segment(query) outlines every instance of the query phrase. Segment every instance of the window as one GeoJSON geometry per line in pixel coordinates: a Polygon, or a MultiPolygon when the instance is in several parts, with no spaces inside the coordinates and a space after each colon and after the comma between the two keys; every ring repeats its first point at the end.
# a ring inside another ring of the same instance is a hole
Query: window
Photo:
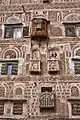
{"type": "Polygon", "coordinates": [[[1,75],[17,75],[18,69],[18,61],[3,61],[1,62],[0,63],[0,71],[1,75]]]}
{"type": "Polygon", "coordinates": [[[22,115],[23,113],[23,103],[16,102],[14,103],[13,104],[13,114],[16,115],[22,115]]]}
{"type": "Polygon", "coordinates": [[[65,24],[65,36],[69,37],[73,37],[80,36],[80,24],[65,24]]]}
{"type": "Polygon", "coordinates": [[[74,101],[71,103],[72,112],[72,115],[80,115],[80,101],[78,100],[74,101]]]}
{"type": "Polygon", "coordinates": [[[40,101],[40,112],[50,112],[54,111],[55,103],[54,102],[54,97],[55,99],[54,94],[52,91],[52,87],[41,87],[40,101]]]}
{"type": "Polygon", "coordinates": [[[27,37],[25,36],[29,36],[29,26],[27,26],[23,27],[22,24],[8,24],[10,25],[5,25],[5,27],[4,38],[18,38],[16,39],[23,37],[21,36],[27,37]],[[22,33],[23,33],[23,34],[22,35],[22,33]]]}
{"type": "Polygon", "coordinates": [[[80,74],[80,63],[74,63],[75,74],[80,74]]]}
{"type": "Polygon", "coordinates": [[[52,92],[52,87],[41,87],[41,92],[52,92]]]}
{"type": "Polygon", "coordinates": [[[51,1],[49,0],[43,0],[43,3],[49,3],[51,1]]]}
{"type": "Polygon", "coordinates": [[[4,113],[4,102],[2,101],[0,101],[0,115],[3,115],[4,113]]]}

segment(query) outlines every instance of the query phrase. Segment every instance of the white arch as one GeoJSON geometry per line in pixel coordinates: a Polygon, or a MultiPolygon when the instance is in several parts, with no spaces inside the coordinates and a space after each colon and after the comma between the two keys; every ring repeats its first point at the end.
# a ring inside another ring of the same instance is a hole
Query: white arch
{"type": "Polygon", "coordinates": [[[19,55],[20,58],[20,52],[18,48],[14,47],[10,48],[11,47],[6,47],[1,53],[1,58],[4,58],[5,54],[8,50],[12,50],[16,53],[16,57],[17,59],[19,55]]]}
{"type": "Polygon", "coordinates": [[[14,24],[21,23],[21,19],[18,17],[14,15],[10,17],[6,20],[6,24],[14,24]]]}
{"type": "Polygon", "coordinates": [[[80,50],[80,47],[79,47],[75,49],[74,52],[74,56],[76,56],[77,51],[80,50]]]}
{"type": "Polygon", "coordinates": [[[67,14],[65,17],[64,15],[63,21],[69,22],[75,22],[76,20],[76,22],[80,21],[80,14],[76,13],[71,13],[67,14]],[[68,20],[68,19],[72,18],[71,20],[68,20]],[[71,17],[72,15],[73,17],[74,18],[71,17]],[[73,21],[72,20],[73,19],[73,21]]]}

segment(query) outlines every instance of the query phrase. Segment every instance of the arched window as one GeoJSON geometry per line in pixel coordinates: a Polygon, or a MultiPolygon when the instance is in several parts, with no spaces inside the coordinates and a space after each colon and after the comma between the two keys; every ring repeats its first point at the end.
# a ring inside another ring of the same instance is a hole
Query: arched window
{"type": "Polygon", "coordinates": [[[77,87],[75,86],[74,85],[71,89],[71,96],[77,97],[78,95],[79,97],[79,91],[77,87]]]}

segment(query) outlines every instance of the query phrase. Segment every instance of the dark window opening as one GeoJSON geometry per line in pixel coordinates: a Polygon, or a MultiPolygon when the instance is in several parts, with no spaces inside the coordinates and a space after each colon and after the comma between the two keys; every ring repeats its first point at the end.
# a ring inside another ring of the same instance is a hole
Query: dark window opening
{"type": "Polygon", "coordinates": [[[52,87],[41,87],[41,92],[52,92],[52,87]]]}
{"type": "Polygon", "coordinates": [[[24,28],[23,26],[23,36],[25,37],[29,36],[29,26],[25,26],[24,28]]]}
{"type": "Polygon", "coordinates": [[[43,3],[50,3],[50,0],[43,0],[43,3]]]}

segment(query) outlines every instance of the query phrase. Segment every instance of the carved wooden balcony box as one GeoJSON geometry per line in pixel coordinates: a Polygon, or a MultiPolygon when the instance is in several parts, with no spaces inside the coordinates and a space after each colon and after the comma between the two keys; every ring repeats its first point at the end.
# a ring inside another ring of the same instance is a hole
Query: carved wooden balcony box
{"type": "Polygon", "coordinates": [[[34,72],[38,73],[36,72],[40,72],[40,60],[37,59],[33,60],[34,59],[30,60],[29,71],[34,73],[34,72]]]}
{"type": "Polygon", "coordinates": [[[39,39],[46,38],[44,39],[48,38],[48,27],[49,21],[48,21],[40,16],[37,17],[32,20],[32,26],[31,39],[39,39]],[[40,19],[40,17],[41,17],[41,18],[40,19]]]}
{"type": "Polygon", "coordinates": [[[47,63],[48,72],[59,72],[60,71],[59,66],[59,60],[57,59],[51,59],[53,60],[48,60],[47,63]]]}
{"type": "Polygon", "coordinates": [[[55,106],[55,98],[54,93],[50,92],[51,93],[47,92],[43,92],[41,93],[40,94],[40,100],[39,98],[40,102],[40,108],[54,108],[55,106]]]}

